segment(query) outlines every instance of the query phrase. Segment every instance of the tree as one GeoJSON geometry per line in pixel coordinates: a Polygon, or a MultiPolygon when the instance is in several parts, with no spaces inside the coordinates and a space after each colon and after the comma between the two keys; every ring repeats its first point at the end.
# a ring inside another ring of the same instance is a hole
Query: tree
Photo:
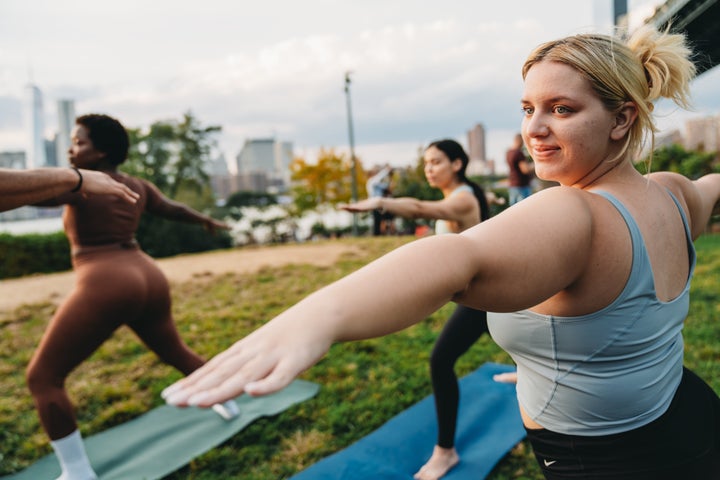
{"type": "Polygon", "coordinates": [[[651,158],[646,158],[635,164],[636,168],[643,174],[647,173],[649,167],[649,171],[669,171],[679,173],[692,179],[696,179],[709,173],[716,173],[720,172],[720,167],[716,152],[708,152],[689,151],[677,144],[661,147],[654,152],[651,158]]]}
{"type": "Polygon", "coordinates": [[[278,204],[276,195],[268,193],[249,191],[238,191],[229,196],[225,204],[226,207],[248,207],[246,206],[262,207],[278,204]]]}
{"type": "Polygon", "coordinates": [[[181,186],[194,186],[199,193],[209,182],[209,177],[204,167],[209,162],[211,153],[217,144],[214,134],[221,132],[221,126],[214,126],[202,127],[190,111],[183,115],[183,120],[176,127],[176,133],[179,144],[179,149],[174,167],[174,181],[170,187],[170,193],[173,198],[181,186]]]}
{"type": "MultiPolygon", "coordinates": [[[[313,164],[308,163],[302,158],[295,158],[290,165],[292,185],[291,189],[294,205],[298,214],[314,209],[320,205],[329,204],[334,205],[352,200],[352,192],[351,161],[344,155],[335,153],[333,149],[321,149],[317,162],[313,164]]],[[[357,164],[357,176],[358,194],[365,197],[365,183],[367,179],[360,160],[356,158],[357,164]]]]}
{"type": "Polygon", "coordinates": [[[249,191],[237,191],[228,197],[224,205],[216,210],[222,215],[230,217],[235,220],[239,220],[244,217],[243,209],[250,207],[261,209],[278,204],[278,200],[276,195],[269,193],[249,191]]]}
{"type": "MultiPolygon", "coordinates": [[[[211,211],[214,207],[214,198],[205,167],[216,144],[214,136],[222,128],[218,126],[203,127],[191,112],[184,114],[181,121],[168,120],[154,122],[146,133],[139,129],[128,129],[131,144],[128,159],[120,168],[124,172],[147,180],[154,184],[168,197],[186,204],[199,211],[211,211]]],[[[143,215],[135,237],[150,256],[161,257],[183,253],[203,251],[218,248],[226,248],[232,245],[232,240],[227,232],[217,232],[214,236],[197,225],[191,225],[143,215]]]]}
{"type": "Polygon", "coordinates": [[[186,188],[195,189],[199,194],[209,183],[209,177],[205,168],[217,143],[214,135],[222,129],[218,126],[203,127],[191,112],[186,112],[180,122],[174,120],[158,121],[152,124],[146,134],[138,129],[128,129],[131,145],[127,161],[120,168],[127,173],[146,179],[154,184],[170,198],[175,198],[180,190],[186,188]]]}
{"type": "Polygon", "coordinates": [[[170,147],[174,141],[175,137],[172,124],[160,121],[152,124],[146,135],[139,129],[128,129],[130,140],[130,148],[127,161],[120,166],[120,170],[132,175],[145,179],[156,185],[160,190],[167,194],[169,190],[169,183],[172,152],[170,147]]]}

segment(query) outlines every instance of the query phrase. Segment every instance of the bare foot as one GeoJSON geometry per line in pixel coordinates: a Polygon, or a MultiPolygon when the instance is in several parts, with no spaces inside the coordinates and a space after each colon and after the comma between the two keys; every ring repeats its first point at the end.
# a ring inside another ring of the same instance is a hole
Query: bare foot
{"type": "Polygon", "coordinates": [[[434,448],[432,456],[427,462],[413,477],[416,480],[436,480],[442,477],[450,470],[459,463],[459,457],[456,450],[453,448],[443,448],[436,445],[434,448]]]}
{"type": "Polygon", "coordinates": [[[517,372],[507,372],[505,373],[497,374],[493,376],[493,380],[500,383],[510,383],[517,384],[517,372]]]}

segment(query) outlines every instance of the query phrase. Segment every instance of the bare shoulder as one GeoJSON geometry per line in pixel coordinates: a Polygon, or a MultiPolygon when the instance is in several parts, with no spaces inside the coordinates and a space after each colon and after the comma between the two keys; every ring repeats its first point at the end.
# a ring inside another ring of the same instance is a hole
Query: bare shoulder
{"type": "Polygon", "coordinates": [[[458,192],[453,192],[453,194],[439,201],[447,205],[453,205],[459,208],[467,210],[472,208],[477,202],[475,195],[472,191],[462,190],[458,192]]]}
{"type": "Polygon", "coordinates": [[[544,189],[534,194],[515,205],[513,208],[522,206],[522,210],[527,210],[565,215],[574,213],[579,214],[588,214],[592,208],[598,196],[574,187],[556,186],[544,189]]]}
{"type": "Polygon", "coordinates": [[[652,181],[671,192],[684,208],[686,212],[692,216],[695,209],[699,206],[700,200],[698,191],[694,183],[686,177],[680,174],[672,172],[654,172],[647,177],[652,181]]]}
{"type": "Polygon", "coordinates": [[[593,227],[603,220],[602,215],[607,215],[596,195],[575,188],[558,186],[542,190],[519,202],[500,213],[461,234],[472,242],[473,247],[462,250],[469,264],[477,267],[479,274],[459,299],[476,308],[498,311],[511,311],[538,305],[574,284],[583,277],[594,254],[594,235],[603,229],[593,227]],[[482,303],[473,303],[473,298],[486,298],[482,303]]]}
{"type": "Polygon", "coordinates": [[[693,238],[697,238],[705,229],[715,207],[720,198],[720,174],[714,173],[707,174],[695,180],[690,180],[681,175],[664,172],[659,172],[651,176],[652,180],[667,187],[677,198],[689,216],[693,238]]]}
{"type": "Polygon", "coordinates": [[[664,172],[655,172],[648,175],[649,179],[669,189],[675,193],[682,193],[686,190],[692,188],[692,181],[683,175],[672,172],[662,171],[664,172]]]}
{"type": "Polygon", "coordinates": [[[527,238],[547,238],[555,241],[558,236],[564,236],[579,240],[583,238],[589,238],[593,229],[592,227],[598,215],[598,196],[572,187],[557,186],[542,190],[508,208],[486,222],[498,235],[505,237],[509,235],[521,235],[527,238]]]}

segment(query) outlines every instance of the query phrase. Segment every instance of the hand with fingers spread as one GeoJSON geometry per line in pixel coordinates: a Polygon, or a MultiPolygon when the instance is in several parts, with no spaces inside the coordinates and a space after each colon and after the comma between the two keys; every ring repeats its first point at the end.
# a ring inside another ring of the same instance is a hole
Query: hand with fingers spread
{"type": "Polygon", "coordinates": [[[204,222],[203,227],[209,232],[213,234],[217,233],[218,230],[230,230],[231,226],[225,222],[215,219],[211,217],[207,217],[204,222]]]}
{"type": "Polygon", "coordinates": [[[82,181],[80,192],[91,194],[105,194],[114,195],[132,204],[136,203],[139,197],[138,193],[134,191],[126,185],[115,180],[104,172],[82,169],[77,172],[81,175],[82,181]]]}
{"type": "Polygon", "coordinates": [[[252,396],[262,396],[281,390],[300,374],[319,360],[328,350],[332,342],[322,338],[321,332],[313,332],[305,328],[295,329],[282,323],[282,319],[278,318],[237,342],[190,375],[165,389],[161,394],[167,403],[176,406],[191,406],[208,407],[220,402],[226,401],[245,393],[252,396]]]}
{"type": "Polygon", "coordinates": [[[365,199],[357,202],[345,204],[338,204],[337,208],[351,212],[363,212],[381,209],[382,207],[382,198],[376,197],[365,199]]]}

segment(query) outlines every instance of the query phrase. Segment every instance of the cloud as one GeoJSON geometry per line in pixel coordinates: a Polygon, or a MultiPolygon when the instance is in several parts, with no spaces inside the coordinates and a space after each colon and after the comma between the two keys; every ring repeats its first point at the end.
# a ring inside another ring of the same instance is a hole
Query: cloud
{"type": "MultiPolygon", "coordinates": [[[[11,31],[0,29],[0,51],[9,61],[0,68],[0,98],[20,98],[27,58],[38,58],[52,46],[53,55],[38,62],[35,79],[45,94],[49,128],[54,124],[54,99],[75,97],[77,113],[102,112],[117,116],[129,127],[145,127],[158,120],[176,119],[191,110],[203,124],[223,126],[221,144],[228,158],[234,158],[246,138],[274,136],[294,143],[300,149],[340,146],[347,149],[348,137],[344,74],[352,70],[350,88],[356,145],[380,159],[399,156],[399,148],[408,148],[406,156],[414,158],[417,146],[440,137],[462,138],[471,126],[480,122],[489,130],[488,144],[500,145],[505,139],[490,141],[495,132],[515,132],[520,126],[521,64],[530,50],[542,41],[589,29],[591,2],[559,1],[553,10],[532,2],[502,2],[495,6],[455,0],[434,8],[419,9],[414,2],[404,0],[356,2],[313,0],[306,2],[282,2],[273,0],[241,9],[236,2],[209,0],[202,10],[180,2],[157,0],[138,17],[139,0],[112,6],[69,0],[60,7],[50,2],[44,13],[15,18],[14,24],[28,23],[31,30],[22,42],[10,38],[11,31]],[[88,30],[64,32],[61,27],[66,10],[88,30]],[[122,35],[113,31],[115,23],[125,26],[122,35]],[[380,155],[382,144],[388,144],[388,154],[380,155]],[[558,20],[558,8],[569,17],[558,20]]],[[[718,104],[711,86],[698,81],[699,96],[706,105],[718,104]]],[[[18,122],[17,114],[0,107],[0,129],[18,122]]],[[[21,0],[9,0],[12,12],[21,10],[21,0]]],[[[499,146],[488,155],[498,157],[503,153],[499,146]]]]}
{"type": "Polygon", "coordinates": [[[300,142],[342,144],[347,141],[344,72],[352,71],[350,89],[354,119],[362,142],[404,141],[427,137],[432,132],[463,131],[479,120],[507,126],[519,120],[515,107],[521,86],[519,68],[527,47],[509,41],[500,33],[519,28],[527,31],[542,30],[530,20],[520,24],[496,22],[473,24],[460,24],[452,20],[382,26],[373,30],[364,30],[352,36],[329,34],[290,38],[266,46],[256,51],[239,49],[221,57],[187,61],[176,74],[169,76],[158,86],[134,85],[112,91],[107,90],[82,102],[122,113],[132,120],[148,123],[157,118],[142,118],[132,111],[151,111],[172,115],[191,108],[204,121],[226,125],[226,132],[276,132],[300,142]],[[468,39],[458,43],[457,37],[468,39]]]}

